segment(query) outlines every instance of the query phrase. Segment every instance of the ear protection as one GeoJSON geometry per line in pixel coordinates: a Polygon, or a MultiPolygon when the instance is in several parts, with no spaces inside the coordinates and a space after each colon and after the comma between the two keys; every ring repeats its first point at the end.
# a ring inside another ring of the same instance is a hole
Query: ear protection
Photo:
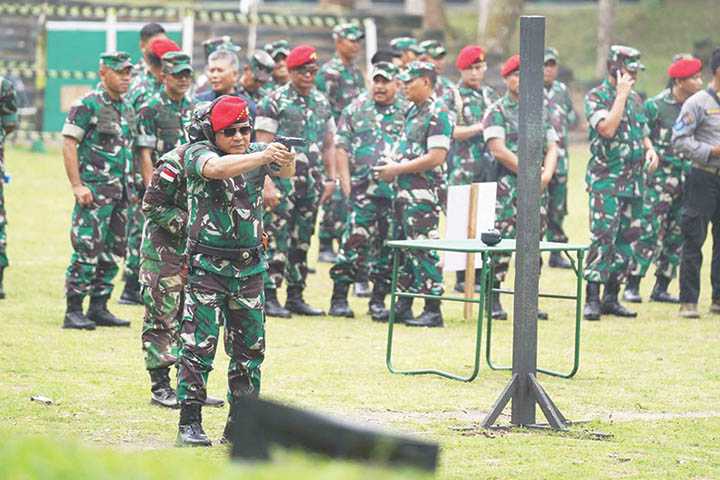
{"type": "Polygon", "coordinates": [[[211,102],[200,106],[193,113],[193,123],[196,124],[196,128],[200,131],[205,138],[214,144],[215,142],[215,133],[213,130],[210,119],[210,115],[215,105],[225,96],[223,95],[211,102]]]}

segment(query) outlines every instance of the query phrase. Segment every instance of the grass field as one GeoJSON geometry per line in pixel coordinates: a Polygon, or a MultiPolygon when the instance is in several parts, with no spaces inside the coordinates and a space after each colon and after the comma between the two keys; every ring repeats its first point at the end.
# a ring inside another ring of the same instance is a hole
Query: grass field
{"type": "MultiPolygon", "coordinates": [[[[720,478],[720,369],[720,317],[707,314],[709,287],[705,281],[701,299],[702,319],[680,320],[675,307],[644,303],[636,320],[606,318],[596,323],[583,323],[581,369],[572,381],[540,376],[542,383],[569,420],[584,421],[563,434],[520,430],[486,432],[477,426],[509,378],[507,373],[482,370],[478,379],[469,384],[428,377],[405,377],[388,374],[384,364],[386,327],[368,320],[365,301],[352,299],[358,319],[317,318],[269,319],[267,357],[263,373],[264,396],[438,441],[443,446],[438,478],[720,478]]],[[[0,303],[0,478],[166,478],[170,477],[229,478],[245,473],[256,478],[414,478],[413,472],[391,472],[351,464],[328,462],[298,454],[280,453],[273,465],[230,466],[225,447],[188,451],[173,448],[178,413],[149,406],[149,387],[140,349],[141,308],[112,305],[115,312],[133,320],[131,329],[80,332],[60,330],[64,308],[63,276],[69,256],[68,228],[72,201],[58,150],[41,155],[10,147],[5,155],[12,180],[6,189],[9,223],[9,250],[12,266],[5,275],[8,298],[0,303]],[[55,403],[48,406],[29,401],[34,394],[50,397],[55,403]]],[[[398,367],[431,366],[467,371],[471,366],[473,326],[463,321],[459,305],[445,305],[446,328],[431,330],[396,329],[396,363],[398,367]]],[[[568,369],[571,360],[573,310],[568,302],[542,300],[540,306],[549,312],[552,320],[539,324],[539,364],[547,368],[568,369]]],[[[587,242],[586,196],[581,186],[587,147],[580,145],[572,149],[569,232],[573,242],[587,242]]],[[[307,291],[310,302],[328,308],[330,285],[327,265],[320,263],[307,291]]],[[[497,322],[495,330],[495,357],[500,364],[510,362],[512,322],[497,322]]],[[[573,279],[567,272],[545,268],[540,287],[553,292],[572,293],[573,279]]],[[[217,397],[224,394],[227,359],[220,351],[208,390],[217,397]]],[[[205,409],[206,430],[215,441],[221,435],[227,410],[205,409]]],[[[641,288],[646,297],[653,283],[648,279],[641,288]]]]}

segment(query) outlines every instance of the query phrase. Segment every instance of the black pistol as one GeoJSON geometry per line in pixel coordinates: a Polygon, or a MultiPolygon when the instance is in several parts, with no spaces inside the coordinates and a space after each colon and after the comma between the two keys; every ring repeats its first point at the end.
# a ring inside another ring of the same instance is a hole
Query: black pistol
{"type": "MultiPolygon", "coordinates": [[[[276,136],[273,141],[279,143],[283,144],[289,151],[294,147],[304,147],[308,144],[304,138],[296,137],[276,136]]],[[[280,166],[273,162],[270,166],[271,170],[276,173],[280,170],[280,166]]]]}

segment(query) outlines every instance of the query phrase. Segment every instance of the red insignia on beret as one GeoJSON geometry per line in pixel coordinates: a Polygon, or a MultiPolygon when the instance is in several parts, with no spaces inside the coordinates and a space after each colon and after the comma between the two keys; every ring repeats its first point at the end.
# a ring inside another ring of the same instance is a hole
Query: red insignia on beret
{"type": "Polygon", "coordinates": [[[680,79],[690,77],[696,74],[702,70],[702,61],[696,58],[692,58],[688,59],[681,59],[671,64],[668,69],[668,75],[672,78],[680,79]]]}
{"type": "Polygon", "coordinates": [[[165,38],[159,38],[154,40],[150,43],[149,48],[150,52],[159,58],[162,58],[165,53],[177,51],[181,51],[181,48],[173,41],[169,39],[165,38]]]}
{"type": "Polygon", "coordinates": [[[478,45],[466,45],[460,52],[456,60],[456,65],[459,70],[464,70],[468,68],[473,64],[479,61],[481,62],[485,60],[485,52],[483,48],[478,45]]]}
{"type": "Polygon", "coordinates": [[[520,58],[519,54],[515,54],[506,60],[506,61],[503,65],[500,73],[503,78],[507,77],[509,75],[519,69],[520,65],[520,58]]]}
{"type": "Polygon", "coordinates": [[[247,102],[238,96],[222,96],[213,107],[210,113],[210,121],[213,132],[217,132],[237,123],[245,123],[249,127],[249,115],[247,102]]]}
{"type": "Polygon", "coordinates": [[[317,61],[317,54],[315,48],[306,44],[301,44],[291,50],[286,60],[287,69],[293,69],[301,67],[309,63],[313,63],[317,61]]]}

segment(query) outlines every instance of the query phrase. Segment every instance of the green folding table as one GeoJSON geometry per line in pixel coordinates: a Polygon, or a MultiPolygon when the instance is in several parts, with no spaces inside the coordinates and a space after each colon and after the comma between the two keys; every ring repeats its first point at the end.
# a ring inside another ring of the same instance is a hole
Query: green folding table
{"type": "MultiPolygon", "coordinates": [[[[513,290],[492,287],[494,264],[494,257],[499,254],[514,253],[516,249],[515,240],[506,239],[493,246],[486,245],[480,240],[405,240],[388,242],[388,246],[393,249],[393,266],[391,286],[391,296],[386,357],[386,365],[391,373],[410,375],[432,374],[450,379],[469,382],[475,379],[479,373],[483,326],[483,320],[487,316],[486,361],[489,367],[494,370],[511,370],[511,366],[498,366],[492,360],[492,340],[491,292],[514,295],[513,290]],[[478,304],[478,309],[475,339],[474,366],[469,375],[460,375],[436,369],[397,370],[392,363],[393,335],[395,324],[395,305],[397,297],[425,298],[436,299],[444,301],[467,302],[478,304]],[[443,296],[405,292],[399,292],[397,283],[400,252],[410,250],[430,250],[480,254],[482,262],[479,284],[481,288],[478,297],[468,298],[461,296],[443,296]]],[[[536,370],[549,375],[570,379],[579,370],[582,303],[582,265],[587,246],[583,245],[551,242],[540,242],[540,252],[561,252],[567,256],[571,263],[576,283],[576,295],[570,295],[547,293],[540,293],[538,297],[571,300],[575,300],[575,328],[573,366],[567,373],[540,368],[536,370]]]]}

